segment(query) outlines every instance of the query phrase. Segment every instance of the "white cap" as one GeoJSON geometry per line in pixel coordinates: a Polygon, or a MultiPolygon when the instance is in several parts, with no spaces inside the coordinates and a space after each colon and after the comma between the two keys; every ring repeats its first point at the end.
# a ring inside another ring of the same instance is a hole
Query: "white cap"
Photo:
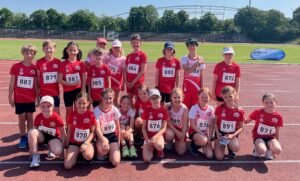
{"type": "Polygon", "coordinates": [[[235,53],[233,48],[231,47],[225,47],[223,50],[223,54],[233,54],[234,56],[235,53]]]}
{"type": "Polygon", "coordinates": [[[122,43],[117,39],[112,42],[112,47],[122,47],[122,43]]]}
{"type": "Polygon", "coordinates": [[[40,104],[44,102],[48,102],[49,103],[53,106],[54,106],[54,101],[53,97],[49,96],[43,96],[40,101],[40,104]]]}
{"type": "Polygon", "coordinates": [[[149,97],[153,96],[157,96],[161,97],[161,95],[158,89],[152,88],[154,89],[150,89],[149,92],[149,97]]]}

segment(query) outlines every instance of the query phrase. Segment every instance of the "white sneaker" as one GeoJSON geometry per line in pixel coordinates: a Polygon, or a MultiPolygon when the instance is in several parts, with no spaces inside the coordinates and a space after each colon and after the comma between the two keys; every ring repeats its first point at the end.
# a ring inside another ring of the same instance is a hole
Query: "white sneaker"
{"type": "Polygon", "coordinates": [[[260,156],[257,152],[255,148],[253,150],[252,156],[253,154],[253,157],[257,158],[261,157],[260,156]]]}
{"type": "Polygon", "coordinates": [[[273,160],[273,155],[272,151],[268,149],[266,152],[265,158],[268,160],[273,160]]]}
{"type": "Polygon", "coordinates": [[[40,166],[40,155],[38,154],[33,154],[32,156],[32,160],[30,166],[30,168],[35,168],[40,166]]]}

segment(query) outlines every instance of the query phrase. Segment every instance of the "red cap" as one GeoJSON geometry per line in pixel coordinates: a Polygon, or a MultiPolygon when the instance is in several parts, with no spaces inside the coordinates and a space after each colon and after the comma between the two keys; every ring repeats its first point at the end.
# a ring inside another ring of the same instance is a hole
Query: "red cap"
{"type": "Polygon", "coordinates": [[[103,43],[107,44],[107,40],[105,38],[99,37],[101,38],[97,38],[97,43],[103,43]]]}

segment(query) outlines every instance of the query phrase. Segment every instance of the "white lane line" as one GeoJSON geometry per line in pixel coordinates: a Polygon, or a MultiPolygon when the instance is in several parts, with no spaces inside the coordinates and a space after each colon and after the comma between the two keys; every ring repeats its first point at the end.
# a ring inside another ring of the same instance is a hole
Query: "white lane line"
{"type": "MultiPolygon", "coordinates": [[[[226,160],[222,161],[206,160],[201,161],[199,160],[173,160],[163,159],[165,160],[155,161],[151,161],[151,163],[156,164],[220,164],[218,165],[225,164],[287,164],[300,163],[300,160],[226,160]]],[[[0,165],[29,165],[31,161],[0,161],[0,165]]],[[[144,161],[140,160],[135,160],[137,161],[121,161],[121,164],[145,164],[144,161]]],[[[41,161],[41,164],[49,165],[58,164],[62,164],[65,162],[61,161],[41,161]]],[[[108,164],[111,162],[107,161],[91,161],[90,164],[108,164]]],[[[84,161],[79,161],[76,163],[82,164],[87,163],[84,161]]]]}
{"type": "Polygon", "coordinates": [[[270,92],[275,93],[273,92],[278,93],[300,93],[300,91],[296,91],[284,90],[249,90],[246,89],[242,90],[239,91],[243,92],[270,92]]]}

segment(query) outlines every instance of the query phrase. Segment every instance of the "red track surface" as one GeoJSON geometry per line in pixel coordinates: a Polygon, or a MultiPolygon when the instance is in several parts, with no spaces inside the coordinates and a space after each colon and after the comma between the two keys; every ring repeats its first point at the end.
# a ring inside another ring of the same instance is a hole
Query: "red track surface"
{"type": "MultiPolygon", "coordinates": [[[[300,116],[300,101],[299,97],[300,89],[300,84],[299,80],[300,72],[300,65],[241,65],[242,77],[241,83],[240,104],[245,109],[247,114],[254,109],[261,105],[261,97],[266,92],[273,92],[279,100],[278,111],[283,114],[285,126],[281,130],[280,137],[280,141],[283,147],[283,153],[272,161],[267,161],[260,159],[256,159],[251,156],[253,145],[251,137],[251,130],[254,125],[247,125],[244,132],[240,135],[241,145],[241,149],[236,160],[219,162],[206,160],[203,156],[197,157],[192,156],[188,153],[183,157],[179,157],[171,153],[166,153],[165,159],[161,161],[155,159],[153,164],[148,165],[143,163],[141,159],[124,161],[117,168],[113,168],[106,162],[95,161],[88,165],[81,163],[76,166],[73,170],[69,171],[64,170],[62,162],[58,161],[46,162],[44,158],[42,164],[37,170],[29,170],[28,151],[21,151],[17,148],[18,140],[18,136],[17,117],[14,113],[14,109],[9,106],[7,98],[8,91],[9,71],[13,61],[0,61],[0,123],[2,130],[0,133],[0,180],[39,180],[43,179],[52,180],[62,180],[68,178],[79,180],[155,180],[240,180],[281,180],[285,179],[290,180],[300,180],[300,176],[297,172],[300,168],[300,150],[298,146],[300,143],[300,124],[298,120],[300,116]]],[[[204,85],[210,88],[212,80],[212,71],[214,64],[208,64],[205,74],[204,81],[204,85]]],[[[152,86],[154,82],[154,65],[149,63],[146,78],[146,84],[152,86]]],[[[64,112],[63,105],[60,112],[64,112]]]]}

